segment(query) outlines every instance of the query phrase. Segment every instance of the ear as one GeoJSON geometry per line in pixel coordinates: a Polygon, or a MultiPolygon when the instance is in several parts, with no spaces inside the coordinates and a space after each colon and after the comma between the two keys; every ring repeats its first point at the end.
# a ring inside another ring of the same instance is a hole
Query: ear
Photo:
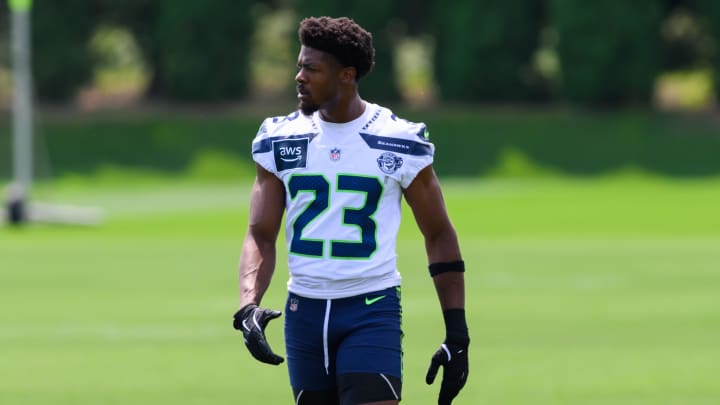
{"type": "Polygon", "coordinates": [[[344,84],[350,84],[355,82],[355,78],[357,74],[356,68],[352,67],[343,67],[340,71],[340,81],[344,84]]]}

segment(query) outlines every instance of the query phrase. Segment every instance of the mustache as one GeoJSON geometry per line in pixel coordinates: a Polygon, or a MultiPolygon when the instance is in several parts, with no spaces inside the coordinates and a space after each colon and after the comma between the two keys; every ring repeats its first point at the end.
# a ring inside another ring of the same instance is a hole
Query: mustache
{"type": "Polygon", "coordinates": [[[307,94],[308,92],[305,88],[305,87],[301,85],[297,85],[296,88],[297,92],[301,94],[307,94]]]}

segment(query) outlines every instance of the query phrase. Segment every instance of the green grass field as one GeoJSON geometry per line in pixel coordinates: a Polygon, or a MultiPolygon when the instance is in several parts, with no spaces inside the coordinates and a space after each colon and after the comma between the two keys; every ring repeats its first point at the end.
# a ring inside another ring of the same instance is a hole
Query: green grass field
{"type": "MultiPolygon", "coordinates": [[[[720,397],[720,180],[672,181],[628,176],[620,178],[584,180],[445,180],[446,201],[460,236],[467,267],[468,309],[472,338],[470,380],[456,404],[684,404],[718,404],[720,397]]],[[[51,195],[58,202],[95,205],[106,209],[106,224],[95,229],[36,225],[22,229],[0,229],[0,404],[292,404],[286,369],[258,364],[246,353],[241,335],[231,329],[231,316],[237,306],[236,267],[248,206],[249,185],[172,182],[137,186],[61,187],[51,195]]],[[[438,386],[425,386],[424,375],[429,358],[442,340],[441,316],[427,271],[423,245],[410,216],[406,217],[398,242],[399,260],[404,278],[405,380],[403,404],[435,404],[438,386]]],[[[284,252],[264,306],[282,308],[287,277],[284,252]]],[[[275,349],[282,354],[282,322],[274,321],[267,332],[275,349]]]]}

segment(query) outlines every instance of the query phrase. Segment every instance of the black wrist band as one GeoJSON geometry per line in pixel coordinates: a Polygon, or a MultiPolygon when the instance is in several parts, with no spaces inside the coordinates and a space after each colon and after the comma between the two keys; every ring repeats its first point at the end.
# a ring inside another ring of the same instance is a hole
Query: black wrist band
{"type": "Polygon", "coordinates": [[[443,315],[446,331],[446,342],[462,345],[467,345],[469,342],[469,336],[464,309],[451,309],[443,311],[443,315]]]}
{"type": "Polygon", "coordinates": [[[465,272],[465,268],[463,259],[458,261],[433,263],[429,265],[429,272],[432,277],[442,273],[449,272],[465,272]]]}

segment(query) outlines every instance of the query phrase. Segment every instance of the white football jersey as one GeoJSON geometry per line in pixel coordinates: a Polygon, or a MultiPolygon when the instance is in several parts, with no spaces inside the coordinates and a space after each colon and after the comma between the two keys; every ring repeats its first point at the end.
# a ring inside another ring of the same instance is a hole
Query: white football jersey
{"type": "Polygon", "coordinates": [[[306,116],[297,111],[287,116],[265,119],[252,144],[253,160],[283,181],[286,193],[286,211],[285,226],[290,276],[287,287],[293,293],[309,298],[332,299],[358,295],[399,285],[401,280],[396,264],[396,239],[400,224],[402,189],[408,187],[419,172],[433,162],[434,147],[428,140],[428,133],[424,124],[413,123],[397,117],[389,109],[367,102],[365,112],[355,120],[341,124],[324,122],[316,111],[312,116],[306,116]]]}

